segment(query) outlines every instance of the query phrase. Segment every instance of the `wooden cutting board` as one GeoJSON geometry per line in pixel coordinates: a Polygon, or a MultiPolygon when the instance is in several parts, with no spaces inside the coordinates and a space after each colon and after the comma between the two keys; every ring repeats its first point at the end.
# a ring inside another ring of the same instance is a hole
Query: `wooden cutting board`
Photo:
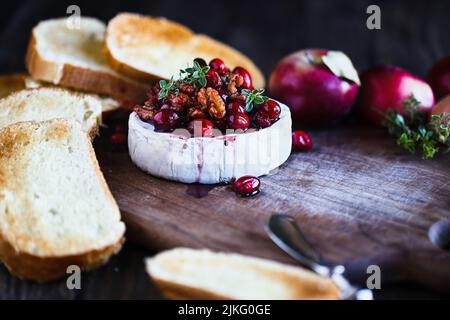
{"type": "Polygon", "coordinates": [[[118,203],[128,227],[128,238],[154,250],[160,250],[180,246],[185,246],[243,253],[288,262],[293,262],[267,238],[263,228],[272,213],[279,212],[294,216],[308,239],[326,259],[336,263],[344,263],[361,273],[368,264],[376,263],[382,265],[382,279],[391,279],[401,276],[439,289],[450,290],[450,252],[440,249],[429,240],[428,230],[435,222],[450,218],[450,163],[448,154],[433,160],[424,161],[403,151],[393,141],[381,128],[368,128],[361,126],[348,126],[324,131],[312,132],[314,147],[313,152],[292,154],[287,162],[272,174],[262,178],[262,192],[257,196],[250,198],[241,198],[224,186],[215,187],[205,196],[200,199],[187,194],[206,190],[195,190],[193,186],[159,179],[143,173],[132,164],[127,153],[108,151],[100,146],[97,151],[102,170],[114,196],[118,203]]]}

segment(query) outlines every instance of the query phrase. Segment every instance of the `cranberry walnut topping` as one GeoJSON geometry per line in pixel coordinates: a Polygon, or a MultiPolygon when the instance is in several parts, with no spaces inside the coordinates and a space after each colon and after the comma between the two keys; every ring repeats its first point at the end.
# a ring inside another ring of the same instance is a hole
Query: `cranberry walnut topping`
{"type": "Polygon", "coordinates": [[[209,128],[213,126],[221,130],[230,129],[237,129],[246,130],[251,127],[258,128],[266,128],[279,119],[281,109],[278,103],[263,96],[264,89],[253,89],[251,76],[247,70],[241,67],[237,67],[231,71],[220,58],[212,59],[208,66],[203,59],[198,58],[193,61],[193,66],[180,71],[179,79],[162,80],[148,91],[148,100],[142,105],[135,106],[134,110],[141,120],[152,123],[157,131],[170,132],[178,128],[193,128],[198,125],[207,126],[209,130],[199,130],[199,132],[210,132],[209,128]]]}

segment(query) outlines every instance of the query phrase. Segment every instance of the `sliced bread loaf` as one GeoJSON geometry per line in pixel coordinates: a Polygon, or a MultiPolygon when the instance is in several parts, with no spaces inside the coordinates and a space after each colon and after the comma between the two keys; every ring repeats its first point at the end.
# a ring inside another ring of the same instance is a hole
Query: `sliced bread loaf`
{"type": "Polygon", "coordinates": [[[26,89],[15,92],[0,100],[0,128],[17,122],[26,121],[39,121],[58,118],[72,119],[78,121],[81,125],[83,130],[88,133],[93,138],[97,132],[100,121],[102,107],[99,100],[91,96],[80,94],[57,88],[47,88],[43,87],[35,89],[26,89]]]}
{"type": "Polygon", "coordinates": [[[221,58],[227,66],[232,67],[241,66],[247,69],[252,74],[254,86],[258,88],[265,85],[263,74],[251,60],[236,50],[207,36],[193,33],[190,29],[164,18],[158,18],[129,13],[120,13],[108,23],[106,37],[106,50],[111,65],[121,72],[134,77],[151,80],[158,78],[169,78],[173,75],[177,75],[180,69],[192,64],[193,59],[200,57],[208,61],[214,58],[221,58]]]}
{"type": "Polygon", "coordinates": [[[339,291],[332,281],[302,268],[286,265],[268,260],[235,254],[216,253],[206,250],[198,250],[183,248],[178,248],[161,253],[151,258],[146,259],[146,268],[148,273],[165,295],[170,298],[181,299],[339,299],[339,291]]]}
{"type": "Polygon", "coordinates": [[[120,219],[120,212],[109,190],[101,173],[90,142],[77,122],[59,119],[40,122],[22,122],[0,129],[0,258],[12,273],[20,277],[41,282],[57,279],[65,275],[67,266],[76,264],[82,269],[89,269],[104,263],[111,255],[120,249],[125,228],[120,219]]]}
{"type": "Polygon", "coordinates": [[[114,71],[108,64],[103,51],[103,45],[105,29],[103,22],[93,18],[82,17],[80,28],[70,29],[67,25],[67,18],[54,19],[41,22],[33,29],[27,52],[26,61],[29,72],[33,78],[50,82],[54,84],[110,96],[120,100],[129,101],[140,103],[146,98],[147,85],[121,75],[114,71]]]}

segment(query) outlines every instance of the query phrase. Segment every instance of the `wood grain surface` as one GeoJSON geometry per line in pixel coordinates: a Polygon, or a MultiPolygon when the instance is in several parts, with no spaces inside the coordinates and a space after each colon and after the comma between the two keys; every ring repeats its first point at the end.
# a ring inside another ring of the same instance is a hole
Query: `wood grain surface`
{"type": "Polygon", "coordinates": [[[114,153],[98,150],[98,157],[107,181],[120,208],[129,229],[129,238],[138,242],[155,251],[179,246],[204,247],[215,250],[236,252],[285,261],[289,260],[266,236],[263,228],[272,213],[279,212],[294,216],[308,238],[328,260],[336,263],[361,264],[361,273],[367,264],[378,263],[389,268],[384,275],[389,278],[404,276],[439,289],[447,289],[450,282],[450,253],[437,248],[428,238],[428,229],[436,222],[450,218],[450,164],[446,156],[430,161],[425,161],[404,152],[386,135],[383,129],[353,125],[313,133],[314,151],[306,153],[293,153],[284,165],[268,176],[262,177],[262,192],[257,196],[250,198],[242,198],[231,192],[227,186],[217,186],[201,199],[187,194],[190,185],[158,179],[140,171],[131,162],[127,153],[114,153]]]}

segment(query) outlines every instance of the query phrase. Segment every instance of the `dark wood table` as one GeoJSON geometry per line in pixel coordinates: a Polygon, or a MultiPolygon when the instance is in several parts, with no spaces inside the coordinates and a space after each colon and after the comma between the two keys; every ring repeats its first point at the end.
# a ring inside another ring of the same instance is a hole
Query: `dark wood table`
{"type": "MultiPolygon", "coordinates": [[[[370,31],[366,28],[366,7],[373,2],[368,0],[358,1],[345,0],[331,1],[275,1],[271,3],[264,1],[229,1],[215,2],[203,0],[188,2],[180,0],[164,1],[135,1],[126,3],[119,1],[108,1],[107,5],[99,1],[55,1],[51,0],[35,1],[18,0],[11,4],[5,4],[0,14],[0,71],[5,72],[24,70],[23,58],[30,30],[40,20],[51,17],[63,16],[69,4],[77,3],[81,8],[83,14],[98,17],[106,21],[120,11],[134,11],[155,15],[161,15],[185,24],[199,32],[206,33],[230,44],[248,54],[262,69],[267,77],[277,61],[285,55],[301,48],[312,47],[323,47],[341,50],[349,54],[357,68],[361,71],[373,65],[383,63],[395,64],[405,68],[422,77],[436,59],[450,54],[450,44],[448,40],[450,1],[376,1],[382,10],[382,30],[370,31]]],[[[144,257],[151,255],[152,251],[128,242],[118,256],[112,258],[109,264],[95,271],[83,274],[82,281],[82,290],[67,290],[65,280],[43,285],[31,283],[11,277],[4,266],[0,266],[0,299],[147,299],[162,298],[157,290],[148,279],[143,266],[144,257]]],[[[375,294],[378,298],[440,298],[446,296],[406,285],[387,288],[375,294]]]]}
{"type": "MultiPolygon", "coordinates": [[[[82,290],[68,290],[64,279],[48,284],[38,284],[11,277],[4,266],[0,264],[0,300],[11,299],[122,299],[163,299],[159,291],[151,282],[145,273],[143,259],[153,253],[133,244],[126,244],[120,254],[112,258],[108,264],[94,271],[82,274],[82,290]]],[[[416,287],[404,285],[406,286],[387,287],[374,293],[377,299],[436,299],[449,298],[447,296],[416,287]]]]}

